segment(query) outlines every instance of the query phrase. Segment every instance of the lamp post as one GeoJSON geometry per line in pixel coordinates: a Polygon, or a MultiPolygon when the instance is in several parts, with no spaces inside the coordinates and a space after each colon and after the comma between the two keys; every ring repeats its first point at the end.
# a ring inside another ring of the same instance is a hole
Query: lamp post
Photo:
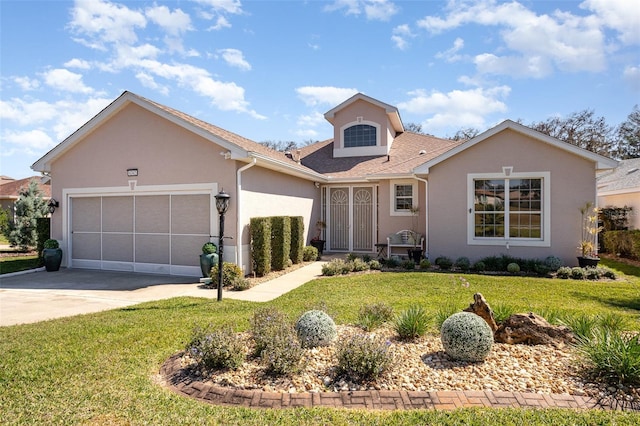
{"type": "Polygon", "coordinates": [[[230,195],[222,190],[215,196],[216,202],[216,207],[219,214],[219,244],[218,275],[217,298],[218,302],[222,300],[223,274],[223,249],[224,227],[224,217],[229,205],[230,195]]]}

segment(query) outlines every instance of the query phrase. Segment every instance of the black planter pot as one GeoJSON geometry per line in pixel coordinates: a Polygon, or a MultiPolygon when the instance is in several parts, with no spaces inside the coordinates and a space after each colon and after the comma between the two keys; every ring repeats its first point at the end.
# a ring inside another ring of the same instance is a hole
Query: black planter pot
{"type": "Polygon", "coordinates": [[[323,252],[325,245],[325,240],[311,240],[310,244],[318,250],[318,254],[322,256],[323,252]]]}
{"type": "Polygon", "coordinates": [[[59,270],[62,260],[62,251],[59,247],[54,249],[43,249],[43,257],[46,271],[50,272],[59,270]]]}
{"type": "Polygon", "coordinates": [[[422,259],[422,249],[408,249],[408,255],[410,259],[414,261],[414,263],[419,264],[422,259]]]}
{"type": "Polygon", "coordinates": [[[584,268],[590,267],[593,268],[597,267],[600,260],[599,258],[586,257],[582,257],[581,256],[577,257],[579,265],[579,267],[584,268]]]}
{"type": "Polygon", "coordinates": [[[219,257],[217,253],[204,254],[204,253],[200,255],[200,265],[203,278],[207,278],[210,276],[210,272],[213,266],[217,265],[219,257]]]}

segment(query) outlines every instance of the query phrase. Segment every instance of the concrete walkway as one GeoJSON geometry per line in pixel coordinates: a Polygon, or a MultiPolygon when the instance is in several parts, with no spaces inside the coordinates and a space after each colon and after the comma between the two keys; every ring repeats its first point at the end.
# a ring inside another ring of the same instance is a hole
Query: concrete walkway
{"type": "MultiPolygon", "coordinates": [[[[41,269],[35,272],[0,275],[0,326],[6,326],[40,321],[119,308],[149,301],[185,296],[217,299],[217,289],[203,289],[196,278],[107,271],[72,269],[63,269],[56,272],[45,272],[41,269]]],[[[269,281],[264,282],[246,291],[223,291],[223,299],[233,299],[257,302],[269,301],[320,276],[323,262],[319,261],[308,265],[269,281]]]]}

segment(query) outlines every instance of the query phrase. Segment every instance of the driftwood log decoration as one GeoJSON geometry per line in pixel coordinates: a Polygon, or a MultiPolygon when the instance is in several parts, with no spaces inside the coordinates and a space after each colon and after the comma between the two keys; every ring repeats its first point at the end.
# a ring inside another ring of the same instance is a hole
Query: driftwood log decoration
{"type": "Polygon", "coordinates": [[[574,335],[568,327],[560,326],[554,326],[538,315],[531,312],[527,314],[523,313],[514,314],[507,319],[502,323],[494,334],[494,341],[500,343],[538,345],[552,345],[557,347],[561,347],[574,341],[574,335]]]}
{"type": "Polygon", "coordinates": [[[484,319],[490,327],[494,334],[498,328],[498,326],[496,323],[493,312],[481,293],[475,293],[473,297],[474,301],[469,307],[464,309],[463,311],[470,312],[474,313],[484,319]]]}

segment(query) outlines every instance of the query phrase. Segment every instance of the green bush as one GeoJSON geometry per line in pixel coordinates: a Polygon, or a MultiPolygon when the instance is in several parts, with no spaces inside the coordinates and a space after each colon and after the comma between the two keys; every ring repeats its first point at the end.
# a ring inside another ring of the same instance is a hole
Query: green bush
{"type": "Polygon", "coordinates": [[[392,356],[390,350],[390,344],[379,337],[359,334],[347,339],[341,339],[337,346],[338,370],[339,374],[344,374],[354,380],[361,381],[366,381],[373,380],[379,377],[391,366],[392,360],[392,356]]]}
{"type": "Polygon", "coordinates": [[[571,278],[577,280],[581,280],[585,279],[585,269],[579,267],[575,267],[571,269],[571,278]]]}
{"type": "Polygon", "coordinates": [[[486,264],[482,261],[478,261],[474,263],[473,268],[475,271],[480,272],[485,271],[486,269],[486,264]]]}
{"type": "Polygon", "coordinates": [[[564,266],[566,267],[561,267],[557,269],[556,275],[558,278],[565,279],[569,279],[571,276],[571,267],[568,267],[564,266]]]}
{"type": "Polygon", "coordinates": [[[55,249],[59,248],[59,242],[55,239],[48,239],[44,241],[43,245],[43,249],[55,249]]]}
{"type": "Polygon", "coordinates": [[[290,255],[290,259],[293,264],[298,264],[303,261],[304,239],[304,220],[302,216],[295,216],[290,218],[291,224],[290,255]]]}
{"type": "Polygon", "coordinates": [[[580,340],[585,339],[590,339],[598,326],[598,319],[597,317],[584,314],[574,314],[572,315],[565,315],[560,320],[561,323],[571,329],[572,333],[580,340]]]}
{"type": "Polygon", "coordinates": [[[202,253],[205,254],[210,254],[217,253],[217,246],[212,242],[206,242],[202,247],[202,253]]]}
{"type": "Polygon", "coordinates": [[[307,262],[311,261],[315,261],[318,260],[319,254],[318,249],[312,246],[305,246],[303,250],[303,261],[307,262]]]}
{"type": "Polygon", "coordinates": [[[343,272],[344,264],[345,264],[344,260],[340,259],[332,259],[332,260],[322,265],[321,271],[323,276],[330,276],[341,275],[343,272]]]}
{"type": "Polygon", "coordinates": [[[391,257],[385,260],[385,266],[388,268],[392,269],[396,268],[400,265],[400,261],[398,257],[394,256],[391,257]]]}
{"type": "Polygon", "coordinates": [[[351,268],[353,272],[359,272],[368,270],[370,268],[369,264],[362,259],[358,258],[357,258],[350,262],[348,262],[352,264],[351,268]]]}
{"type": "Polygon", "coordinates": [[[356,323],[366,331],[370,331],[381,326],[384,322],[390,321],[393,317],[393,308],[389,305],[383,302],[363,306],[359,311],[356,323]]]}
{"type": "Polygon", "coordinates": [[[445,256],[440,256],[435,259],[435,263],[439,268],[443,270],[448,270],[452,268],[453,263],[450,258],[449,258],[445,256]]]}
{"type": "Polygon", "coordinates": [[[430,322],[430,318],[422,306],[418,305],[412,305],[398,316],[395,321],[394,328],[399,337],[406,340],[414,339],[423,336],[427,330],[430,322]]]}
{"type": "Polygon", "coordinates": [[[425,259],[421,259],[419,266],[420,269],[423,270],[427,270],[431,268],[431,263],[429,259],[423,258],[425,259]]]}
{"type": "Polygon", "coordinates": [[[368,261],[369,267],[369,269],[374,270],[380,270],[382,269],[382,265],[381,262],[375,259],[368,261]]]}
{"type": "MultiPolygon", "coordinates": [[[[223,287],[228,286],[233,286],[236,280],[244,278],[243,270],[237,265],[233,263],[227,262],[223,262],[223,287]]],[[[212,280],[211,285],[213,288],[217,288],[218,284],[218,265],[214,265],[210,272],[210,276],[212,280]]]]}
{"type": "Polygon", "coordinates": [[[640,230],[617,230],[613,231],[606,231],[603,235],[603,244],[606,252],[616,254],[627,258],[636,259],[640,259],[640,230]]]}
{"type": "Polygon", "coordinates": [[[231,290],[236,291],[244,291],[250,289],[252,286],[251,282],[247,279],[242,277],[239,277],[234,280],[231,285],[231,290]]]}
{"type": "Polygon", "coordinates": [[[520,267],[517,263],[513,262],[508,264],[506,270],[510,273],[515,274],[520,272],[520,267]]]}
{"type": "Polygon", "coordinates": [[[259,356],[273,338],[281,329],[289,324],[289,320],[286,314],[274,307],[269,306],[256,309],[250,323],[250,334],[254,342],[254,355],[259,356]]]}
{"type": "Polygon", "coordinates": [[[415,270],[415,267],[416,265],[414,261],[410,259],[409,259],[402,261],[401,266],[403,269],[408,270],[415,270]]]}
{"type": "Polygon", "coordinates": [[[586,369],[601,378],[612,384],[640,385],[640,334],[634,335],[617,330],[613,330],[602,327],[598,327],[589,338],[580,338],[577,346],[578,352],[586,365],[586,369]]]}
{"type": "Polygon", "coordinates": [[[359,257],[356,253],[348,253],[346,257],[346,261],[349,262],[353,261],[360,258],[359,257]]]}
{"type": "MultiPolygon", "coordinates": [[[[44,248],[44,242],[50,238],[50,225],[51,219],[48,217],[41,218],[37,218],[36,223],[37,245],[36,250],[39,255],[42,256],[42,251],[44,248]]],[[[2,226],[0,223],[0,229],[2,226]]]]}
{"type": "Polygon", "coordinates": [[[288,375],[298,372],[301,368],[301,362],[304,352],[299,340],[297,339],[295,331],[291,325],[284,323],[279,323],[273,327],[271,336],[260,354],[261,362],[265,365],[265,369],[268,374],[277,375],[288,375]]]}
{"type": "Polygon", "coordinates": [[[290,258],[291,240],[291,221],[289,216],[275,216],[270,218],[271,220],[271,269],[278,271],[286,268],[287,262],[290,258]]]}
{"type": "Polygon", "coordinates": [[[456,313],[462,311],[452,303],[449,302],[444,305],[438,308],[435,315],[435,324],[438,330],[440,330],[444,321],[452,315],[456,313]]]}
{"type": "Polygon", "coordinates": [[[468,312],[460,312],[453,315],[443,322],[441,329],[441,340],[445,351],[451,358],[455,360],[475,362],[483,361],[487,356],[492,348],[493,340],[493,333],[486,321],[476,314],[468,312]]]}
{"type": "Polygon", "coordinates": [[[471,269],[471,263],[469,259],[469,258],[462,256],[464,257],[460,257],[455,261],[454,266],[459,269],[463,271],[467,271],[471,269]]]}
{"type": "Polygon", "coordinates": [[[562,260],[559,258],[555,256],[549,256],[544,259],[543,263],[548,269],[550,271],[554,272],[558,270],[562,265],[562,260]]]}
{"type": "Polygon", "coordinates": [[[219,329],[213,329],[210,327],[207,331],[200,328],[195,329],[191,340],[186,347],[186,352],[195,360],[198,365],[207,369],[220,368],[225,368],[236,369],[241,366],[244,361],[245,355],[245,347],[240,336],[227,327],[219,329]]]}
{"type": "Polygon", "coordinates": [[[264,217],[250,218],[251,251],[251,255],[253,263],[253,270],[257,276],[265,276],[271,272],[271,222],[270,218],[264,217]]]}
{"type": "Polygon", "coordinates": [[[302,314],[295,324],[295,330],[300,341],[303,347],[310,348],[321,346],[328,346],[337,338],[337,328],[332,318],[322,310],[311,310],[302,314]]]}

